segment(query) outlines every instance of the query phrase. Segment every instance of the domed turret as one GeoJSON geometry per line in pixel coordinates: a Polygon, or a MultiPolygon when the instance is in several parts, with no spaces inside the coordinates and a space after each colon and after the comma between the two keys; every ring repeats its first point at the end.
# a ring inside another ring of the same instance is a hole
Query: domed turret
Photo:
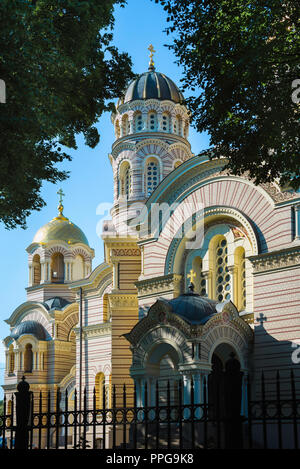
{"type": "Polygon", "coordinates": [[[149,45],[150,61],[148,70],[133,80],[116,106],[116,111],[112,116],[112,120],[115,130],[116,139],[110,157],[114,175],[114,207],[112,213],[115,230],[120,233],[121,219],[121,211],[124,201],[128,201],[128,208],[133,203],[132,211],[126,211],[124,220],[135,216],[134,211],[138,212],[137,204],[143,204],[147,198],[151,195],[162,180],[174,169],[186,160],[193,156],[188,140],[189,122],[189,113],[184,103],[183,95],[174,82],[163,73],[156,71],[153,60],[153,45],[149,45]]]}
{"type": "Polygon", "coordinates": [[[182,94],[174,82],[165,75],[159,72],[155,71],[154,67],[149,67],[148,71],[142,74],[137,78],[131,82],[123,97],[119,101],[117,107],[122,104],[129,103],[136,100],[142,100],[155,99],[163,101],[164,100],[168,100],[179,104],[183,103],[184,99],[182,94]]]}
{"type": "MultiPolygon", "coordinates": [[[[60,189],[57,193],[60,197],[58,208],[58,215],[39,229],[35,235],[31,244],[27,249],[29,256],[29,287],[35,287],[44,284],[63,284],[78,280],[86,277],[91,271],[94,252],[89,246],[88,240],[82,230],[68,219],[63,213],[62,196],[64,195],[60,189]]],[[[53,296],[41,295],[42,301],[53,296]]],[[[68,301],[68,296],[64,298],[68,301]]]]}
{"type": "Polygon", "coordinates": [[[33,243],[47,243],[51,241],[63,241],[69,244],[81,243],[89,246],[88,240],[82,230],[78,226],[71,222],[68,218],[63,215],[63,209],[62,205],[59,205],[59,214],[49,222],[47,223],[38,230],[33,239],[33,243]]]}

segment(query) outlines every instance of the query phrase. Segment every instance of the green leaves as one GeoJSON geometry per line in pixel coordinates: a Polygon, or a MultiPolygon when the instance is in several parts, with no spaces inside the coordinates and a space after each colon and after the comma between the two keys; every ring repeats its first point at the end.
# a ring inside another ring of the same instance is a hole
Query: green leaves
{"type": "Polygon", "coordinates": [[[183,88],[192,90],[193,94],[187,101],[191,111],[193,123],[200,132],[205,130],[210,133],[215,158],[225,156],[229,158],[228,169],[237,174],[246,171],[259,183],[279,178],[282,184],[288,183],[296,189],[300,184],[299,132],[300,120],[300,105],[292,100],[292,82],[300,76],[300,33],[299,29],[300,3],[293,0],[284,1],[278,0],[234,0],[222,0],[215,2],[204,0],[169,0],[160,2],[167,10],[171,24],[167,31],[176,31],[175,41],[171,46],[184,70],[183,88]]]}
{"type": "Polygon", "coordinates": [[[57,141],[69,148],[76,148],[76,134],[83,133],[87,146],[95,148],[100,138],[95,125],[102,113],[111,108],[111,101],[119,96],[133,75],[131,71],[131,61],[127,53],[120,53],[112,44],[113,9],[116,4],[125,5],[125,0],[39,0],[35,2],[20,0],[2,0],[0,4],[0,78],[6,82],[7,97],[6,104],[1,104],[0,125],[0,218],[7,228],[25,227],[27,217],[31,211],[40,209],[45,203],[39,196],[41,186],[44,180],[55,183],[67,177],[67,173],[56,169],[55,164],[69,158],[58,146],[57,141]]]}

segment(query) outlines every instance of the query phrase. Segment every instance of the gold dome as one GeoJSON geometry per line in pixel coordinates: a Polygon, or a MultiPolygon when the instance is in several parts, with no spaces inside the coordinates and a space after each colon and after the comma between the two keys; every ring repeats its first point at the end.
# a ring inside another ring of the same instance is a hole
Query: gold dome
{"type": "Polygon", "coordinates": [[[89,246],[88,241],[85,235],[80,228],[63,215],[62,211],[64,207],[60,204],[58,208],[59,212],[58,216],[53,219],[38,230],[33,239],[33,242],[38,243],[46,243],[52,241],[63,241],[69,244],[82,243],[89,246]]]}

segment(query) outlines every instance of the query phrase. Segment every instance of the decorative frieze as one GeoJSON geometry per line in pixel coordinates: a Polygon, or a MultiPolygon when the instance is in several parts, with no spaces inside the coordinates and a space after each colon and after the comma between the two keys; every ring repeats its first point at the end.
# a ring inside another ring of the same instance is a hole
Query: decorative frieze
{"type": "Polygon", "coordinates": [[[292,249],[288,249],[273,253],[269,253],[263,254],[259,256],[252,256],[248,258],[253,263],[253,270],[254,274],[256,274],[275,270],[279,270],[299,266],[300,264],[300,248],[298,247],[292,249]]]}
{"type": "MultiPolygon", "coordinates": [[[[82,333],[84,339],[88,339],[110,335],[111,335],[111,322],[107,322],[105,323],[87,326],[83,327],[82,333]]],[[[76,340],[78,340],[80,335],[80,328],[78,327],[76,328],[74,328],[74,329],[76,336],[76,340]]]]}
{"type": "Polygon", "coordinates": [[[175,296],[180,293],[181,282],[182,280],[182,275],[176,274],[169,274],[164,276],[148,279],[142,280],[135,283],[135,284],[138,289],[138,297],[143,298],[154,295],[157,295],[165,293],[174,292],[175,296]]]}

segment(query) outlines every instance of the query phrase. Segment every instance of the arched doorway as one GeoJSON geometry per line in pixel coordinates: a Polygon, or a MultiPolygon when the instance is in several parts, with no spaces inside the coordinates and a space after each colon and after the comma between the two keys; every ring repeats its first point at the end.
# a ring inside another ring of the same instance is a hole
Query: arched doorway
{"type": "Polygon", "coordinates": [[[175,348],[170,343],[162,343],[155,346],[149,355],[146,368],[146,374],[145,378],[148,388],[148,405],[156,405],[156,391],[158,390],[159,401],[157,405],[162,406],[167,405],[168,397],[168,387],[169,389],[170,403],[175,405],[178,400],[178,382],[181,377],[178,369],[179,357],[175,348]]]}
{"type": "Polygon", "coordinates": [[[242,396],[243,374],[241,371],[241,365],[236,353],[232,346],[226,343],[223,343],[216,347],[212,356],[212,371],[208,379],[208,398],[210,417],[214,422],[219,432],[218,437],[222,439],[226,448],[242,448],[242,421],[241,412],[242,396]]]}

